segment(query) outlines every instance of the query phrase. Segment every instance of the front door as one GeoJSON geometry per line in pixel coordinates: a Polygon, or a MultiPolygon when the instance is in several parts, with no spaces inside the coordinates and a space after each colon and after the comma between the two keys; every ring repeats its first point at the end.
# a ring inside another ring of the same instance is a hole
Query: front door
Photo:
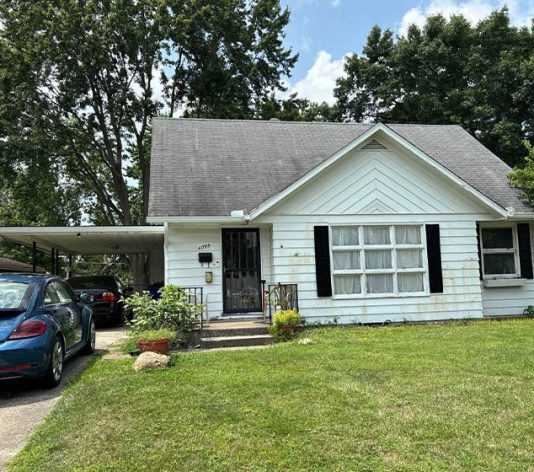
{"type": "Polygon", "coordinates": [[[222,229],[223,262],[223,293],[224,313],[237,313],[258,312],[262,311],[261,294],[259,229],[222,229]]]}

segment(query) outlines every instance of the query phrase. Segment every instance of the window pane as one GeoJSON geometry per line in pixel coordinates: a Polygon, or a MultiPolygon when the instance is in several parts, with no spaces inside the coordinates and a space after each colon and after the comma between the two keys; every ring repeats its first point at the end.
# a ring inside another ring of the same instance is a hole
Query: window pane
{"type": "Polygon", "coordinates": [[[423,268],[422,250],[397,250],[397,267],[401,269],[416,268],[423,268]]]}
{"type": "Polygon", "coordinates": [[[484,273],[489,275],[506,274],[516,274],[515,265],[515,254],[484,254],[484,273]]]}
{"type": "Polygon", "coordinates": [[[334,275],[334,290],[336,294],[357,294],[361,293],[361,284],[359,275],[334,275]]]}
{"type": "Polygon", "coordinates": [[[399,291],[404,293],[409,292],[423,292],[423,274],[398,274],[398,287],[399,291]]]}
{"type": "Polygon", "coordinates": [[[500,249],[504,248],[509,249],[514,247],[513,238],[513,233],[512,228],[483,228],[482,231],[483,248],[488,249],[500,249]]]}
{"type": "Polygon", "coordinates": [[[358,227],[356,226],[348,226],[346,227],[333,227],[332,232],[333,246],[344,246],[357,245],[359,244],[358,227]]]}
{"type": "Polygon", "coordinates": [[[393,293],[393,274],[368,274],[367,277],[367,293],[393,293]]]}
{"type": "Polygon", "coordinates": [[[421,231],[419,226],[395,226],[395,232],[396,244],[421,244],[421,231]]]}
{"type": "Polygon", "coordinates": [[[390,244],[390,231],[388,226],[364,226],[364,241],[366,245],[377,245],[390,244]]]}
{"type": "Polygon", "coordinates": [[[381,269],[392,268],[392,250],[380,250],[372,251],[368,250],[366,252],[365,250],[366,269],[381,269]]]}
{"type": "Polygon", "coordinates": [[[343,270],[360,269],[360,256],[359,251],[334,251],[333,254],[333,260],[334,270],[343,270]]]}

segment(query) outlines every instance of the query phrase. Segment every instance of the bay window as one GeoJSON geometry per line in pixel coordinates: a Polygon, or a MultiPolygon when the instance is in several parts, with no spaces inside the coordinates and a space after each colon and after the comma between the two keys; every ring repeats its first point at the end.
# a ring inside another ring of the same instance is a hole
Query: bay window
{"type": "Polygon", "coordinates": [[[425,279],[424,250],[422,226],[418,225],[360,225],[356,226],[331,226],[332,271],[334,295],[385,295],[421,294],[425,292],[425,279]]]}

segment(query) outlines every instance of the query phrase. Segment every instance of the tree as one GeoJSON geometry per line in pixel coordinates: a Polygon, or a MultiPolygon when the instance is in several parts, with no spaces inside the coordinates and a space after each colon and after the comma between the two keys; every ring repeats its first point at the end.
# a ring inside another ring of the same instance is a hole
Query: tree
{"type": "Polygon", "coordinates": [[[284,99],[277,99],[272,95],[261,102],[256,111],[256,117],[263,120],[278,119],[284,121],[331,121],[334,115],[331,107],[326,102],[320,103],[312,102],[306,99],[300,98],[295,93],[284,99]]]}
{"type": "Polygon", "coordinates": [[[346,77],[338,79],[335,93],[339,120],[382,121],[395,123],[460,124],[475,136],[510,165],[519,164],[523,151],[522,141],[534,139],[533,113],[534,109],[533,80],[534,64],[534,28],[518,28],[511,26],[508,12],[505,8],[494,13],[474,27],[463,16],[454,16],[449,20],[439,15],[429,17],[422,29],[412,24],[405,37],[394,38],[391,31],[374,27],[369,35],[362,55],[352,55],[345,64],[346,77]]]}
{"type": "Polygon", "coordinates": [[[524,144],[527,150],[528,155],[524,159],[522,166],[514,168],[512,172],[508,176],[509,182],[514,186],[522,190],[527,200],[532,204],[534,204],[534,146],[525,140],[524,144]]]}
{"type": "MultiPolygon", "coordinates": [[[[96,224],[144,224],[148,210],[150,118],[165,109],[172,115],[178,110],[190,116],[231,117],[251,117],[255,104],[273,91],[282,88],[281,77],[289,72],[297,58],[281,44],[289,18],[288,9],[282,11],[278,0],[88,0],[41,0],[4,0],[0,5],[1,36],[11,53],[13,74],[20,80],[11,84],[10,98],[16,105],[8,141],[16,142],[24,135],[27,146],[40,145],[47,138],[46,154],[48,162],[64,169],[63,178],[76,182],[88,216],[96,224]]],[[[143,262],[132,258],[136,273],[141,275],[143,262]]]]}

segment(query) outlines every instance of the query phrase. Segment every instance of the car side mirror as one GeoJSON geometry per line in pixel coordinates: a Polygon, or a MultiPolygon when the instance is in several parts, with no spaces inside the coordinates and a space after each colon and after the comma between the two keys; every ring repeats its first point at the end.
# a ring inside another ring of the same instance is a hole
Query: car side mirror
{"type": "Polygon", "coordinates": [[[85,303],[89,302],[90,298],[89,294],[85,293],[81,293],[78,297],[78,301],[84,303],[85,303]]]}

